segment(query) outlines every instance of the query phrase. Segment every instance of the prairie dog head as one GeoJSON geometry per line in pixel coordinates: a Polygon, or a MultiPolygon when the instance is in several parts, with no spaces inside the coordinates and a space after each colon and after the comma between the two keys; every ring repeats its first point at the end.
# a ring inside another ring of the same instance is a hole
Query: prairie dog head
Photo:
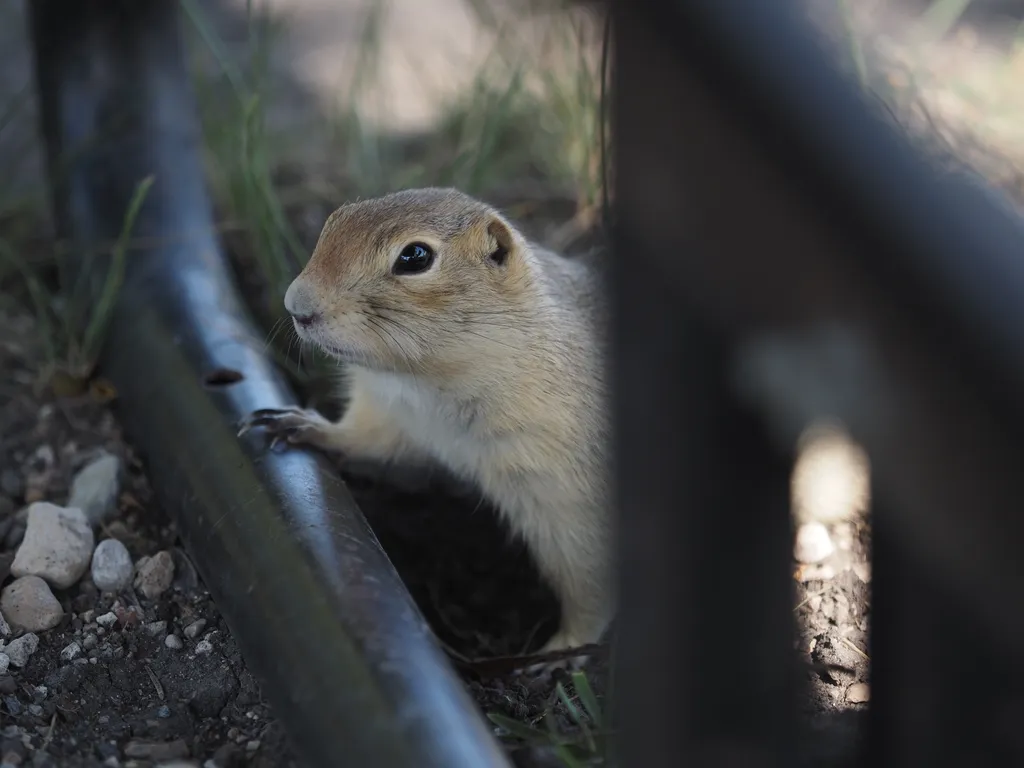
{"type": "Polygon", "coordinates": [[[341,206],[327,220],[309,262],[285,293],[284,303],[300,338],[316,344],[336,358],[372,369],[416,373],[453,373],[468,366],[483,353],[495,352],[515,336],[520,318],[532,316],[526,299],[532,285],[529,248],[519,233],[492,208],[454,189],[420,188],[341,206]]]}

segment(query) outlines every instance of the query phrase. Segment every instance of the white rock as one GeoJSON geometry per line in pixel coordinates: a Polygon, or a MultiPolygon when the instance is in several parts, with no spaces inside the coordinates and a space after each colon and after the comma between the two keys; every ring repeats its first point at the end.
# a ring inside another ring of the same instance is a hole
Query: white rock
{"type": "Polygon", "coordinates": [[[187,638],[194,640],[205,629],[207,622],[205,619],[200,618],[185,628],[184,633],[187,638]]]}
{"type": "Polygon", "coordinates": [[[5,653],[0,653],[0,675],[4,675],[8,672],[10,665],[10,657],[5,653]]]}
{"type": "Polygon", "coordinates": [[[140,559],[136,569],[135,586],[148,599],[155,599],[169,589],[173,581],[174,571],[174,563],[171,554],[166,551],[161,551],[151,557],[140,559]]]}
{"type": "Polygon", "coordinates": [[[131,584],[134,571],[134,567],[130,554],[124,544],[115,538],[109,538],[100,542],[93,553],[91,568],[92,580],[97,588],[105,592],[120,592],[131,584]]]}
{"type": "Polygon", "coordinates": [[[856,683],[849,686],[846,693],[846,699],[851,703],[867,703],[870,699],[870,689],[868,685],[864,683],[856,683]]]}
{"type": "Polygon", "coordinates": [[[150,635],[155,637],[164,634],[167,629],[167,621],[163,620],[159,620],[145,624],[145,629],[150,635]]]}
{"type": "Polygon", "coordinates": [[[841,425],[828,422],[819,422],[808,428],[800,438],[798,452],[791,479],[791,495],[794,515],[799,522],[833,523],[859,518],[870,508],[871,497],[870,462],[864,449],[856,443],[841,425]]]}
{"type": "Polygon", "coordinates": [[[180,650],[183,646],[183,642],[176,634],[169,634],[165,639],[165,646],[170,649],[175,650],[180,650]]]}
{"type": "Polygon", "coordinates": [[[203,640],[196,644],[195,653],[198,655],[207,655],[213,651],[213,645],[207,640],[203,640]]]}
{"type": "Polygon", "coordinates": [[[96,618],[96,623],[103,627],[108,628],[117,623],[117,615],[113,612],[108,612],[96,618]]]}
{"type": "Polygon", "coordinates": [[[47,502],[35,502],[28,509],[27,526],[24,538],[11,565],[11,573],[16,577],[32,575],[41,577],[57,588],[65,589],[75,584],[88,569],[94,546],[94,535],[91,527],[83,512],[77,508],[63,508],[47,502]]]}
{"type": "Polygon", "coordinates": [[[120,487],[121,459],[115,455],[105,452],[100,457],[92,461],[78,472],[72,482],[67,506],[81,509],[92,526],[97,527],[110,518],[116,513],[120,487]]]}
{"type": "Polygon", "coordinates": [[[38,649],[39,641],[38,636],[33,633],[28,633],[4,645],[3,653],[7,655],[11,664],[17,667],[23,667],[27,664],[30,657],[38,649]]]}
{"type": "Polygon", "coordinates": [[[64,648],[60,653],[60,657],[62,661],[70,662],[76,658],[81,654],[82,650],[81,646],[76,642],[73,641],[64,648]]]}
{"type": "Polygon", "coordinates": [[[54,627],[62,620],[63,609],[52,593],[47,583],[37,576],[24,576],[7,585],[0,593],[0,610],[14,626],[33,632],[45,631],[54,627]]]}
{"type": "Polygon", "coordinates": [[[794,550],[794,556],[800,563],[817,563],[831,555],[835,550],[827,529],[821,523],[805,523],[798,528],[794,550]]]}

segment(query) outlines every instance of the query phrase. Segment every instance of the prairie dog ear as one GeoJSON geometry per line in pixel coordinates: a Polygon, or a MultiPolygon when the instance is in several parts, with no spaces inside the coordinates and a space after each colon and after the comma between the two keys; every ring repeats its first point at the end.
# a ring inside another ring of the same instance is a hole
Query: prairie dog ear
{"type": "Polygon", "coordinates": [[[504,266],[507,261],[509,254],[517,247],[517,239],[510,226],[499,217],[495,216],[488,223],[487,230],[491,249],[486,257],[487,261],[497,266],[504,266]]]}

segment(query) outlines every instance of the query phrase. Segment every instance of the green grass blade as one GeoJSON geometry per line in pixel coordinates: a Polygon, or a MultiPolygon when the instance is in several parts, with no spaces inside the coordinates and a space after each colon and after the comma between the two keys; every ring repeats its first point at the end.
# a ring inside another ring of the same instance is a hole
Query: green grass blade
{"type": "Polygon", "coordinates": [[[549,740],[549,735],[543,731],[527,724],[498,713],[487,713],[488,719],[494,724],[510,733],[510,734],[531,744],[546,744],[549,740]]]}
{"type": "Polygon", "coordinates": [[[849,4],[850,0],[837,0],[846,36],[850,54],[854,64],[860,86],[865,91],[868,87],[868,71],[863,46],[856,32],[851,9],[849,4]]]}
{"type": "Polygon", "coordinates": [[[973,0],[935,0],[922,15],[919,21],[919,37],[926,39],[938,40],[945,36],[957,23],[973,0]]]}
{"type": "Polygon", "coordinates": [[[142,180],[136,187],[127,209],[120,234],[112,252],[108,273],[99,297],[96,302],[84,335],[82,350],[86,358],[85,362],[90,365],[96,358],[111,316],[124,278],[126,254],[129,239],[139,212],[155,178],[151,175],[142,180]]]}
{"type": "Polygon", "coordinates": [[[219,66],[229,81],[238,98],[244,101],[246,90],[241,73],[234,65],[199,5],[195,0],[181,0],[181,5],[192,24],[217,61],[219,66]]]}
{"type": "Polygon", "coordinates": [[[566,768],[583,768],[584,764],[574,755],[568,746],[564,745],[558,745],[554,747],[554,753],[566,768]]]}
{"type": "Polygon", "coordinates": [[[585,673],[581,671],[576,671],[571,674],[573,685],[583,707],[588,714],[596,728],[600,729],[603,728],[603,721],[601,707],[585,673]]]}
{"type": "Polygon", "coordinates": [[[556,694],[566,708],[570,717],[577,726],[582,726],[584,722],[582,715],[568,694],[561,682],[556,684],[556,694]]]}
{"type": "Polygon", "coordinates": [[[561,682],[556,684],[556,694],[566,708],[570,717],[573,721],[580,729],[587,743],[588,749],[592,752],[597,750],[596,744],[586,721],[579,709],[569,696],[561,682]]]}

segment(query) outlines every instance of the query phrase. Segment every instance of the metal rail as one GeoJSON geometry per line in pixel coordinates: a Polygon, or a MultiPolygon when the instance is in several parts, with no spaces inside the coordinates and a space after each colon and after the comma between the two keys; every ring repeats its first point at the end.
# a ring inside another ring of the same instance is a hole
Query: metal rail
{"type": "Polygon", "coordinates": [[[618,661],[624,730],[620,751],[623,765],[795,765],[792,684],[783,682],[790,608],[779,580],[788,549],[779,512],[779,453],[803,423],[825,415],[842,418],[872,456],[875,487],[871,726],[865,759],[876,765],[1024,765],[1024,745],[1013,725],[1024,701],[1024,577],[1018,554],[1024,535],[1024,397],[1024,228],[1017,213],[981,184],[936,169],[838,72],[792,3],[733,0],[614,0],[615,53],[616,255],[610,287],[616,312],[618,479],[622,524],[623,628],[618,661]],[[713,596],[739,587],[751,617],[741,622],[723,613],[713,596]],[[769,442],[744,416],[756,406],[773,437],[769,442]],[[730,710],[721,688],[745,702],[730,710]]]}
{"type": "Polygon", "coordinates": [[[292,405],[294,398],[263,354],[263,337],[250,321],[226,269],[215,234],[200,159],[200,137],[195,105],[182,56],[176,1],[66,3],[41,0],[29,4],[43,122],[54,192],[53,204],[60,233],[81,254],[116,238],[133,189],[146,175],[156,175],[133,234],[156,245],[132,252],[101,366],[120,394],[119,414],[129,438],[145,457],[159,502],[178,522],[185,543],[249,663],[307,766],[396,766],[448,768],[509,765],[339,477],[325,459],[303,451],[267,452],[261,436],[236,439],[237,420],[256,408],[292,405]]]}

